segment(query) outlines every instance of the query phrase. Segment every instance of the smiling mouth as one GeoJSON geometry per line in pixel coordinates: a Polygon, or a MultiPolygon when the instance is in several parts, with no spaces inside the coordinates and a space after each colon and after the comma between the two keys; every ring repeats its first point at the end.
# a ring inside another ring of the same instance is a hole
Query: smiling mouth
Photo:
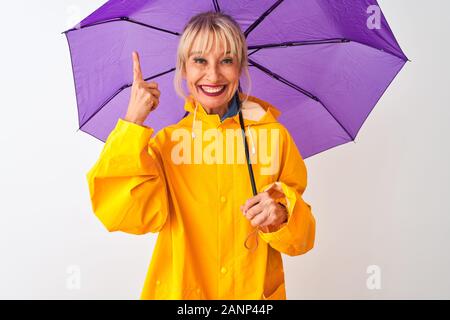
{"type": "Polygon", "coordinates": [[[208,96],[217,96],[223,93],[227,87],[227,85],[219,86],[212,86],[200,85],[198,86],[203,93],[208,96]]]}

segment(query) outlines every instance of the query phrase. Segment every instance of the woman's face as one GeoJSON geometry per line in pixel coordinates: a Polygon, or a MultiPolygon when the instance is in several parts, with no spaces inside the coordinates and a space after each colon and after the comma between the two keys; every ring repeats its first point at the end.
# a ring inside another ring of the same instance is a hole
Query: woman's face
{"type": "Polygon", "coordinates": [[[240,76],[238,63],[234,57],[228,53],[224,55],[224,51],[221,47],[219,51],[209,52],[202,55],[198,52],[191,52],[186,63],[186,74],[182,75],[187,80],[187,85],[191,95],[204,106],[208,113],[224,113],[238,86],[240,76]]]}

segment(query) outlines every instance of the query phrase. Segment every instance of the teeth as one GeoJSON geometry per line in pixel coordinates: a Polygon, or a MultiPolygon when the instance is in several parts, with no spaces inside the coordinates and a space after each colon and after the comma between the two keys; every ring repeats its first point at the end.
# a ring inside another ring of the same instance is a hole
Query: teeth
{"type": "Polygon", "coordinates": [[[201,88],[205,91],[209,93],[215,93],[220,91],[225,87],[223,86],[215,88],[213,88],[205,86],[201,86],[201,88]]]}

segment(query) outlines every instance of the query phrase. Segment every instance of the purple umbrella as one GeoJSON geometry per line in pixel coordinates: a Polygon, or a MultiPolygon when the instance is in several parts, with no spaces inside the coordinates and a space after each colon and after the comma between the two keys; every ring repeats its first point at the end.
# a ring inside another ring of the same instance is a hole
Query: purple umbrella
{"type": "MultiPolygon", "coordinates": [[[[408,59],[402,51],[375,0],[284,0],[233,1],[215,0],[182,1],[178,0],[110,0],[73,28],[64,32],[68,41],[72,62],[78,109],[79,129],[105,142],[120,116],[125,117],[132,81],[132,68],[131,51],[139,51],[145,80],[157,81],[162,94],[159,106],[144,123],[157,131],[170,124],[177,123],[184,115],[183,102],[175,93],[172,82],[175,68],[176,49],[183,28],[191,16],[201,12],[215,10],[231,15],[240,25],[247,38],[252,89],[250,94],[269,102],[282,111],[279,120],[290,132],[304,158],[354,140],[363,123],[384,92],[408,59]]],[[[247,88],[243,85],[242,89],[245,93],[247,88]]]]}

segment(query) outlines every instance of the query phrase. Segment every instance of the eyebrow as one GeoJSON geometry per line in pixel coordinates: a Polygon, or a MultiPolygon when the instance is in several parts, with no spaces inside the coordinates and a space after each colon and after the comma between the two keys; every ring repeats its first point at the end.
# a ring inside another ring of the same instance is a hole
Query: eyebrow
{"type": "MultiPolygon", "coordinates": [[[[189,56],[189,57],[195,54],[201,54],[201,51],[194,51],[190,53],[189,56]]],[[[227,51],[226,54],[230,54],[230,51],[227,51]]]]}

